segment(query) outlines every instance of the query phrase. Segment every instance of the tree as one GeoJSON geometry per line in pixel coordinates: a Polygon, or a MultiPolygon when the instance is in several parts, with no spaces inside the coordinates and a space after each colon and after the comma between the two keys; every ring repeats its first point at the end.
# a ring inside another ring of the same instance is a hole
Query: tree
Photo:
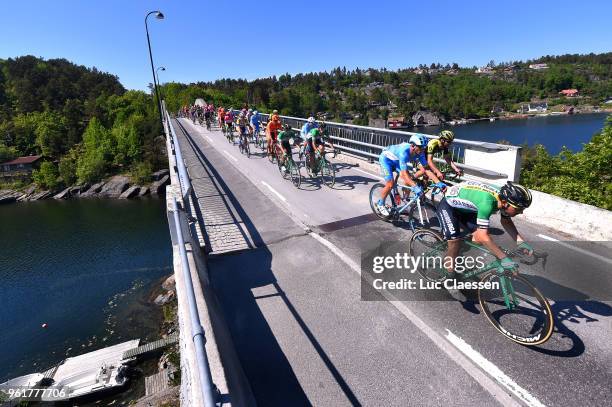
{"type": "Polygon", "coordinates": [[[37,185],[42,188],[46,188],[52,190],[56,189],[59,185],[58,178],[58,171],[56,167],[52,162],[44,161],[41,165],[39,170],[34,170],[32,174],[32,178],[37,185]]]}

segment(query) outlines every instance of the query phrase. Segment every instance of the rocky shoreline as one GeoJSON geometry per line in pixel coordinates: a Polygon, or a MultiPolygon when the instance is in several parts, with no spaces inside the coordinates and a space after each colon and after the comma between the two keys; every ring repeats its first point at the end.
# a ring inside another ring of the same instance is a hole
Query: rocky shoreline
{"type": "Polygon", "coordinates": [[[152,177],[153,181],[150,185],[141,186],[132,184],[129,177],[122,175],[117,175],[98,183],[73,186],[57,191],[44,190],[39,192],[33,185],[21,191],[8,189],[0,190],[0,204],[17,202],[34,201],[53,198],[60,200],[84,198],[99,198],[126,199],[141,198],[147,196],[159,196],[163,194],[166,186],[170,181],[169,174],[169,170],[166,169],[155,172],[152,177]]]}

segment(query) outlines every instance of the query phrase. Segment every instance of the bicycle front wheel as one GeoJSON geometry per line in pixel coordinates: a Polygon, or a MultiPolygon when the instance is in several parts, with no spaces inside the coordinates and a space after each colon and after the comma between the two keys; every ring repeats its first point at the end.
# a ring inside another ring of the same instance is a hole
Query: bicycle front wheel
{"type": "Polygon", "coordinates": [[[437,225],[436,208],[433,204],[426,200],[420,200],[420,206],[416,206],[416,201],[412,206],[409,211],[409,217],[414,226],[420,228],[425,228],[429,229],[437,225]]]}
{"type": "Polygon", "coordinates": [[[320,165],[320,174],[322,182],[326,185],[331,188],[335,185],[335,170],[332,163],[331,163],[322,157],[320,165]]]}
{"type": "Polygon", "coordinates": [[[441,235],[434,231],[426,229],[420,229],[413,233],[409,243],[409,255],[412,257],[419,257],[424,260],[418,262],[417,270],[420,275],[427,280],[437,282],[445,280],[448,275],[444,267],[444,259],[447,249],[447,242],[443,239],[441,235]]]}
{"type": "MultiPolygon", "coordinates": [[[[389,221],[393,220],[391,216],[385,216],[379,212],[378,207],[377,209],[378,202],[381,196],[381,193],[385,185],[381,183],[374,184],[370,190],[369,197],[370,206],[372,211],[376,216],[385,221],[389,221]]],[[[393,198],[390,192],[385,199],[384,204],[390,211],[393,206],[393,198]]]]}
{"type": "Polygon", "coordinates": [[[298,190],[301,184],[301,174],[298,166],[290,157],[287,161],[287,165],[289,166],[290,170],[290,174],[292,183],[298,190]]]}
{"type": "Polygon", "coordinates": [[[491,289],[483,288],[478,290],[479,303],[486,317],[499,332],[507,338],[520,344],[530,346],[539,345],[547,341],[553,333],[554,323],[551,308],[546,298],[523,276],[509,273],[501,274],[491,272],[484,275],[480,281],[491,284],[491,289]]]}

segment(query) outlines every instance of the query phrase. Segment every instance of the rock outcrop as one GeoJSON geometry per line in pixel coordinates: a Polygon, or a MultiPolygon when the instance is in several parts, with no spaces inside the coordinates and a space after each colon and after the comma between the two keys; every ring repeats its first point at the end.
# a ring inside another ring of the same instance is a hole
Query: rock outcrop
{"type": "Polygon", "coordinates": [[[136,196],[138,196],[140,190],[140,186],[131,186],[122,193],[119,197],[121,199],[127,199],[132,198],[136,196]]]}
{"type": "Polygon", "coordinates": [[[99,193],[105,184],[105,182],[100,182],[93,185],[89,188],[80,194],[81,197],[92,197],[99,193]]]}
{"type": "Polygon", "coordinates": [[[165,192],[165,186],[170,183],[170,179],[169,175],[165,175],[165,176],[160,179],[160,180],[153,182],[150,188],[151,188],[151,192],[152,194],[161,195],[165,192]]]}
{"type": "Polygon", "coordinates": [[[441,125],[444,121],[442,117],[435,113],[427,111],[419,111],[413,115],[412,118],[414,125],[437,126],[441,125]]]}
{"type": "Polygon", "coordinates": [[[130,186],[129,178],[125,176],[118,175],[110,178],[102,188],[98,194],[99,197],[110,198],[119,198],[123,192],[127,190],[130,186]]]}

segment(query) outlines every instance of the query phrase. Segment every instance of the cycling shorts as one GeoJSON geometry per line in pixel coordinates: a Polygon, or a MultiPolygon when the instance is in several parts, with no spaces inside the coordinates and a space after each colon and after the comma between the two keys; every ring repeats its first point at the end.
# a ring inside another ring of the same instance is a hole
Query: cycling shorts
{"type": "Polygon", "coordinates": [[[282,140],[280,143],[283,149],[287,154],[291,154],[292,147],[291,146],[288,140],[282,140]]]}
{"type": "Polygon", "coordinates": [[[444,197],[440,202],[437,209],[437,216],[445,239],[449,240],[460,238],[470,233],[474,232],[477,228],[477,213],[468,213],[462,212],[451,206],[444,197]]]}
{"type": "Polygon", "coordinates": [[[395,171],[399,172],[399,162],[392,160],[383,154],[379,155],[379,162],[381,169],[381,174],[384,178],[385,181],[392,181],[394,177],[393,172],[395,171]]]}

